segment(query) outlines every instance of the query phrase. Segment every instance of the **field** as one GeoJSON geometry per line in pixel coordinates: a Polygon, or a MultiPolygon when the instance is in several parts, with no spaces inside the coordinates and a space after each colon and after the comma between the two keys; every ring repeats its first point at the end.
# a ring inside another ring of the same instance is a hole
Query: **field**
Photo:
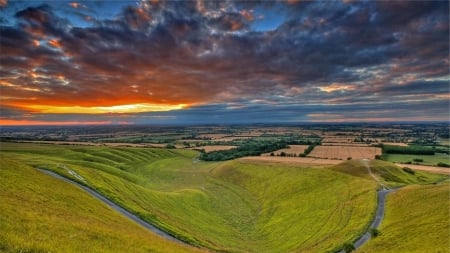
{"type": "Polygon", "coordinates": [[[195,147],[190,149],[202,149],[206,152],[216,151],[221,150],[227,150],[232,149],[237,147],[238,146],[234,146],[216,145],[205,145],[207,146],[195,147]]]}
{"type": "Polygon", "coordinates": [[[363,147],[341,146],[316,146],[308,156],[313,157],[328,159],[334,159],[345,160],[349,158],[356,159],[371,159],[375,158],[375,155],[381,155],[381,149],[376,147],[363,147]]]}
{"type": "Polygon", "coordinates": [[[450,156],[446,154],[438,154],[438,153],[434,155],[420,155],[398,154],[383,154],[382,156],[383,160],[399,163],[418,163],[416,164],[435,166],[439,163],[443,163],[450,164],[450,156]],[[421,162],[417,162],[413,159],[418,159],[422,160],[421,162]]]}
{"type": "MultiPolygon", "coordinates": [[[[191,150],[120,147],[100,147],[34,144],[26,143],[0,143],[2,163],[14,163],[29,170],[10,177],[1,177],[9,187],[17,182],[17,178],[47,178],[43,185],[32,182],[46,191],[39,193],[41,200],[45,202],[44,196],[51,195],[64,182],[48,183],[55,180],[40,174],[34,168],[45,168],[82,183],[96,190],[123,207],[180,239],[191,244],[217,251],[238,252],[324,252],[339,250],[344,243],[353,240],[364,231],[372,218],[376,203],[376,190],[379,186],[360,161],[354,160],[328,167],[250,160],[246,158],[224,162],[204,162],[197,159],[199,153],[191,150]],[[45,185],[53,185],[49,189],[45,185]]],[[[441,175],[418,172],[412,175],[389,163],[381,161],[372,161],[373,173],[390,186],[432,183],[447,177],[441,175]]],[[[27,191],[23,194],[10,194],[9,206],[16,206],[23,198],[32,199],[39,197],[27,191]]],[[[20,225],[32,223],[32,219],[23,220],[21,215],[10,211],[9,219],[20,225]]],[[[77,198],[59,197],[59,204],[69,208],[71,204],[64,201],[77,198]]],[[[109,231],[97,232],[98,238],[109,237],[109,231]]],[[[52,227],[48,233],[44,230],[39,233],[50,238],[54,232],[52,227]]],[[[67,243],[68,251],[77,251],[76,246],[67,243]]],[[[156,250],[164,250],[156,241],[152,247],[156,250]]],[[[52,245],[35,243],[47,249],[51,249],[52,245]]],[[[108,219],[99,218],[104,225],[108,227],[108,219]]],[[[10,231],[8,238],[21,237],[10,231]]],[[[93,206],[90,211],[94,218],[96,212],[93,206]]],[[[6,241],[2,231],[0,239],[6,241]]],[[[3,243],[9,247],[15,243],[3,243]]],[[[63,189],[60,194],[66,193],[63,189]]]]}
{"type": "Polygon", "coordinates": [[[159,237],[130,221],[76,187],[46,175],[27,165],[14,159],[5,158],[9,156],[2,153],[0,164],[0,252],[7,252],[202,252],[196,248],[183,246],[159,237]]]}
{"type": "Polygon", "coordinates": [[[379,252],[391,253],[402,252],[415,252],[419,253],[426,252],[449,252],[450,246],[449,214],[450,206],[450,186],[448,181],[441,184],[422,186],[415,185],[400,189],[396,192],[389,195],[387,201],[387,207],[389,211],[386,213],[385,218],[379,229],[380,235],[370,241],[359,250],[355,251],[360,253],[379,252]]]}
{"type": "MultiPolygon", "coordinates": [[[[283,149],[278,150],[273,152],[275,156],[277,156],[284,152],[287,154],[295,154],[298,156],[299,154],[303,154],[303,153],[308,147],[308,145],[289,145],[289,148],[283,149]]],[[[263,154],[263,156],[268,156],[271,154],[269,153],[265,153],[267,154],[263,154]]]]}

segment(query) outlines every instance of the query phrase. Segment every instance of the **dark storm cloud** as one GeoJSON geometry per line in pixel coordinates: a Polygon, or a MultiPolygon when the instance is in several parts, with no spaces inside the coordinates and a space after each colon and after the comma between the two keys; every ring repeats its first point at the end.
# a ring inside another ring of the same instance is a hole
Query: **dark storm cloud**
{"type": "Polygon", "coordinates": [[[259,106],[268,110],[282,106],[301,105],[301,109],[284,111],[276,116],[282,119],[307,119],[307,110],[320,114],[322,110],[315,111],[309,106],[320,103],[333,105],[344,113],[347,109],[345,103],[372,103],[377,100],[381,107],[372,109],[381,111],[392,98],[409,104],[408,95],[424,94],[438,101],[446,101],[449,90],[444,87],[449,77],[448,45],[449,29],[448,1],[371,1],[346,3],[338,1],[299,2],[245,1],[200,1],[143,1],[120,6],[112,16],[105,18],[101,15],[102,9],[90,2],[72,4],[63,16],[52,2],[43,5],[25,6],[14,14],[16,24],[1,26],[0,55],[3,103],[25,106],[34,102],[26,99],[32,96],[43,105],[55,105],[107,106],[137,103],[168,104],[190,104],[192,108],[174,113],[179,117],[193,118],[208,112],[212,113],[259,118],[264,113],[258,110],[259,106]],[[263,16],[271,11],[283,16],[283,22],[277,29],[265,31],[252,31],[252,24],[258,15],[263,16]],[[227,110],[221,107],[196,107],[207,103],[219,104],[239,103],[243,105],[240,110],[227,110]],[[78,25],[72,17],[92,17],[88,24],[78,25]],[[294,114],[299,110],[305,110],[301,115],[294,114]]]}

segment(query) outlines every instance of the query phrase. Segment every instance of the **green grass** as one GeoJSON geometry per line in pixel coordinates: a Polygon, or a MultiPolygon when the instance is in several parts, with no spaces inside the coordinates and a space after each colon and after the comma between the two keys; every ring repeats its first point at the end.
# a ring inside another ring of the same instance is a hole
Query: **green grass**
{"type": "MultiPolygon", "coordinates": [[[[120,205],[176,236],[192,244],[219,251],[236,252],[328,252],[336,250],[346,242],[354,239],[367,228],[375,209],[377,183],[369,175],[359,161],[351,161],[329,168],[312,168],[275,164],[253,163],[240,161],[216,162],[202,162],[197,160],[198,153],[190,150],[173,150],[142,148],[83,147],[69,146],[2,143],[0,156],[24,165],[49,169],[76,180],[67,170],[74,171],[86,180],[85,184],[95,189],[120,205]]],[[[418,172],[413,176],[388,163],[374,160],[373,172],[392,185],[401,185],[413,183],[429,183],[443,178],[443,176],[418,172]]]]}
{"type": "Polygon", "coordinates": [[[415,252],[419,253],[426,252],[449,252],[450,246],[449,214],[450,206],[450,186],[448,181],[441,184],[421,186],[417,185],[412,186],[408,186],[388,195],[387,202],[387,211],[384,219],[379,229],[380,235],[370,241],[356,252],[383,252],[387,253],[406,252],[415,252]]]}
{"type": "Polygon", "coordinates": [[[6,158],[3,153],[0,162],[0,252],[200,252],[200,250],[190,247],[183,246],[159,237],[130,221],[83,191],[76,187],[44,174],[21,162],[6,158]]]}
{"type": "Polygon", "coordinates": [[[416,164],[435,166],[439,163],[443,163],[450,164],[450,156],[447,154],[442,154],[438,153],[434,155],[418,155],[396,154],[383,154],[382,157],[383,160],[392,162],[401,163],[409,163],[407,162],[416,163],[413,159],[422,159],[423,161],[424,162],[419,162],[416,164]]]}
{"type": "MultiPolygon", "coordinates": [[[[376,160],[371,160],[369,165],[373,174],[385,185],[389,187],[398,187],[407,185],[412,184],[428,184],[439,181],[449,177],[442,175],[436,174],[415,170],[413,174],[408,173],[396,165],[392,163],[384,161],[376,160]]],[[[331,167],[331,169],[337,171],[356,176],[368,179],[372,178],[368,173],[367,168],[361,166],[361,161],[347,161],[345,162],[331,167]]]]}

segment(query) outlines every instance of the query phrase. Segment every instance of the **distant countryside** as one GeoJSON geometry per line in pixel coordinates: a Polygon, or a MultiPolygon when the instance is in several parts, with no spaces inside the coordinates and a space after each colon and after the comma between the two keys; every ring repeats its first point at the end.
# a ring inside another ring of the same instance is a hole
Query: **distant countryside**
{"type": "Polygon", "coordinates": [[[449,244],[448,230],[450,169],[449,165],[448,124],[366,124],[320,125],[253,125],[169,127],[134,126],[70,127],[2,127],[1,137],[1,249],[7,252],[49,251],[74,252],[84,251],[103,252],[202,252],[215,251],[238,252],[389,252],[447,252],[449,244]],[[114,204],[108,204],[88,191],[99,194],[114,204]],[[380,207],[380,193],[383,197],[384,209],[380,207]],[[381,211],[382,218],[375,224],[381,211]]]}

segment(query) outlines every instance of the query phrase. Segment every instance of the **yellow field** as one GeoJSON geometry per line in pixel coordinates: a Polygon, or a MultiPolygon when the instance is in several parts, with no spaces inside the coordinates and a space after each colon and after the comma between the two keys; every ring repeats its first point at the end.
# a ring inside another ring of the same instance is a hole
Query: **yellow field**
{"type": "MultiPolygon", "coordinates": [[[[280,152],[285,152],[287,154],[296,154],[297,156],[300,154],[304,153],[305,149],[309,148],[308,147],[308,145],[289,145],[289,147],[287,148],[278,150],[273,152],[275,156],[276,155],[280,155],[282,153],[280,152]]],[[[266,153],[261,156],[270,156],[270,153],[266,153]]]]}
{"type": "Polygon", "coordinates": [[[308,156],[313,157],[328,159],[334,159],[345,160],[350,157],[353,159],[373,159],[377,155],[381,155],[381,148],[375,147],[364,147],[342,146],[316,146],[308,156]]]}

